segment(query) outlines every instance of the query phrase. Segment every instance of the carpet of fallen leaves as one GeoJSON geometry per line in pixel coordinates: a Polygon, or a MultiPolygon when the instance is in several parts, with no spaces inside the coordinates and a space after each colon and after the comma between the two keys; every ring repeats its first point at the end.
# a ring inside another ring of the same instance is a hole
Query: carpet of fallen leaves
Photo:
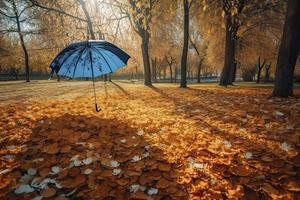
{"type": "Polygon", "coordinates": [[[233,86],[227,89],[212,85],[194,85],[187,89],[180,89],[176,84],[159,84],[149,88],[140,84],[116,82],[110,83],[97,83],[98,102],[103,105],[100,113],[95,113],[90,82],[35,82],[27,84],[17,83],[0,84],[0,199],[167,199],[300,199],[300,100],[295,98],[283,99],[272,98],[268,99],[271,89],[233,86]]]}

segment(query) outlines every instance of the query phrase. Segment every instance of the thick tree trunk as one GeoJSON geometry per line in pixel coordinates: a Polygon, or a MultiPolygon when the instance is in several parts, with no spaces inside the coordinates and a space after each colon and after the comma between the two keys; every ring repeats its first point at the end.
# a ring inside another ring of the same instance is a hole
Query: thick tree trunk
{"type": "Polygon", "coordinates": [[[288,3],[285,22],[282,39],[278,55],[276,70],[275,85],[273,92],[273,96],[284,97],[293,96],[293,80],[295,65],[297,61],[297,58],[299,54],[300,46],[300,0],[289,0],[288,3]]]}
{"type": "Polygon", "coordinates": [[[236,36],[234,31],[233,30],[232,24],[231,20],[232,20],[230,15],[227,15],[226,18],[225,23],[226,21],[226,29],[225,48],[225,52],[224,67],[223,67],[220,79],[220,81],[219,85],[224,86],[228,86],[226,85],[232,84],[232,75],[234,66],[235,58],[235,52],[236,44],[235,46],[236,41],[235,40],[236,36]]]}
{"type": "Polygon", "coordinates": [[[145,31],[141,32],[142,42],[141,46],[143,59],[144,71],[144,84],[148,86],[150,86],[152,85],[151,80],[151,72],[150,65],[149,48],[149,33],[148,33],[145,31]]]}
{"type": "Polygon", "coordinates": [[[188,50],[188,46],[189,40],[188,42],[189,34],[189,5],[188,0],[183,0],[184,8],[184,40],[182,53],[181,64],[181,83],[180,87],[182,88],[186,88],[187,86],[187,82],[186,78],[187,74],[187,62],[188,50]]]}
{"type": "Polygon", "coordinates": [[[233,65],[232,71],[231,74],[231,83],[232,85],[234,81],[235,83],[236,78],[237,64],[236,60],[233,65]]]}

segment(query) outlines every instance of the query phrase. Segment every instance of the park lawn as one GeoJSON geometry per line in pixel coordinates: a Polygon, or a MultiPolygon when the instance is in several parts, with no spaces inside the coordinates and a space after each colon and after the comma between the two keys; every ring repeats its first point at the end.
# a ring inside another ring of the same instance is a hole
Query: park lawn
{"type": "MultiPolygon", "coordinates": [[[[270,87],[256,87],[240,85],[226,88],[220,87],[215,84],[193,84],[187,89],[180,89],[177,84],[156,84],[152,87],[146,87],[139,83],[114,82],[110,83],[96,82],[98,101],[103,110],[98,113],[94,112],[94,106],[91,81],[73,82],[36,81],[31,83],[15,82],[6,82],[0,83],[0,194],[0,199],[30,199],[41,196],[46,198],[71,199],[79,198],[86,199],[205,199],[254,199],[269,198],[296,199],[300,194],[300,154],[300,100],[296,98],[281,99],[269,97],[272,91],[270,87]]],[[[300,90],[296,89],[296,94],[300,95],[300,90]]]]}

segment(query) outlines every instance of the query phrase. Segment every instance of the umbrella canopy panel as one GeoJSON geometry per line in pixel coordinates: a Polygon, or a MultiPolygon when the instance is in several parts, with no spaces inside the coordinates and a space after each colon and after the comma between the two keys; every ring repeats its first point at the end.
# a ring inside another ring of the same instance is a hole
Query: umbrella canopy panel
{"type": "Polygon", "coordinates": [[[120,49],[114,45],[106,41],[98,40],[90,40],[85,42],[73,43],[67,47],[61,52],[58,55],[51,64],[50,67],[55,70],[57,74],[61,76],[65,76],[73,78],[90,77],[96,77],[113,72],[122,67],[126,66],[130,56],[120,49]]]}

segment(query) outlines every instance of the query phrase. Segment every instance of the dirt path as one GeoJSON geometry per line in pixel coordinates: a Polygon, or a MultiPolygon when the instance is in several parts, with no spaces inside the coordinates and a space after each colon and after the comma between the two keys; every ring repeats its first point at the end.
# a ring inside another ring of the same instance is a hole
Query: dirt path
{"type": "Polygon", "coordinates": [[[267,98],[270,93],[270,89],[234,87],[226,89],[211,85],[199,86],[195,85],[187,89],[180,89],[174,84],[159,84],[149,88],[139,84],[115,82],[111,83],[97,83],[97,92],[103,111],[95,114],[90,82],[75,82],[49,83],[41,81],[30,85],[18,83],[0,84],[0,108],[1,112],[0,127],[0,143],[2,147],[0,153],[0,185],[1,197],[5,199],[29,199],[42,197],[53,199],[198,199],[253,199],[270,198],[295,199],[299,198],[300,158],[299,152],[300,122],[300,101],[293,98],[285,100],[267,98]]]}

